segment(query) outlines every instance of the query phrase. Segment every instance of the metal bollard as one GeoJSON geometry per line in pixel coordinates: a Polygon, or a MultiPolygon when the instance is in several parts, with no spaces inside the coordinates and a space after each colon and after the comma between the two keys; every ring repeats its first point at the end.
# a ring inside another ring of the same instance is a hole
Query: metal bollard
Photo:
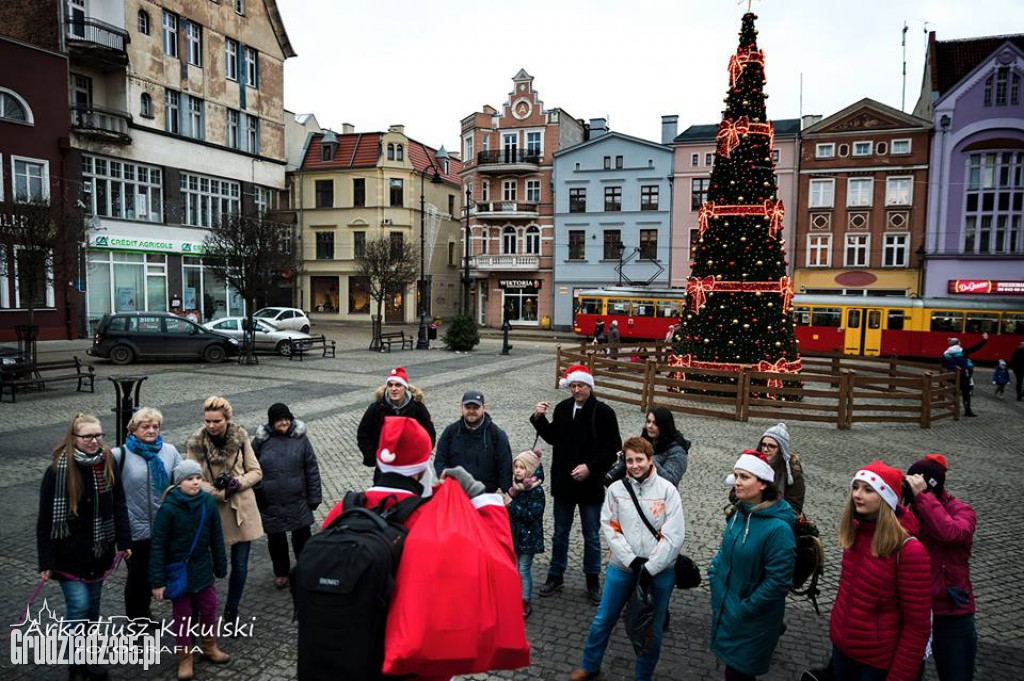
{"type": "Polygon", "coordinates": [[[507,318],[502,325],[503,335],[503,344],[501,352],[502,355],[509,355],[513,346],[509,345],[509,333],[511,325],[507,318]]]}
{"type": "Polygon", "coordinates": [[[116,415],[116,431],[117,447],[123,446],[126,439],[126,429],[134,413],[140,406],[139,394],[142,382],[147,380],[148,376],[140,375],[126,375],[124,376],[113,376],[107,377],[115,386],[115,406],[112,410],[116,415]]]}

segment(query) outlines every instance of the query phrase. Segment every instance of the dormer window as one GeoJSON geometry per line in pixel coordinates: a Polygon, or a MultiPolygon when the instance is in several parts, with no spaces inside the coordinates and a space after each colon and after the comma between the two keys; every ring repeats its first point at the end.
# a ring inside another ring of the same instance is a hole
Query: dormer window
{"type": "Polygon", "coordinates": [[[986,79],[984,91],[984,107],[997,106],[1017,105],[1020,101],[1020,76],[1016,73],[1011,73],[1009,67],[1001,67],[986,79]]]}
{"type": "Polygon", "coordinates": [[[404,161],[404,147],[401,143],[396,146],[396,161],[404,161]]]}
{"type": "Polygon", "coordinates": [[[394,161],[395,159],[395,145],[392,143],[387,143],[387,160],[394,161]]]}
{"type": "Polygon", "coordinates": [[[332,161],[334,152],[333,145],[329,144],[326,144],[321,147],[321,161],[332,161]]]}

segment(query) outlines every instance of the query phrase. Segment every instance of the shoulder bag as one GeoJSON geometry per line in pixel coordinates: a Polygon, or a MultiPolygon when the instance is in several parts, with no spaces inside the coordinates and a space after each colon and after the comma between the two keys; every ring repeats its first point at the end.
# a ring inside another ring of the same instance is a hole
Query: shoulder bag
{"type": "MultiPolygon", "coordinates": [[[[690,589],[698,587],[702,581],[700,571],[694,561],[684,554],[680,553],[677,557],[674,568],[675,572],[675,587],[679,589],[690,589]]],[[[623,479],[623,484],[630,496],[643,523],[656,539],[660,541],[661,535],[653,526],[640,506],[639,501],[628,480],[623,479]]]]}
{"type": "Polygon", "coordinates": [[[183,560],[167,564],[165,568],[165,586],[164,597],[169,600],[173,600],[186,594],[188,586],[188,579],[187,564],[196,546],[205,522],[206,510],[206,503],[204,502],[201,509],[201,518],[188,553],[183,560]]]}

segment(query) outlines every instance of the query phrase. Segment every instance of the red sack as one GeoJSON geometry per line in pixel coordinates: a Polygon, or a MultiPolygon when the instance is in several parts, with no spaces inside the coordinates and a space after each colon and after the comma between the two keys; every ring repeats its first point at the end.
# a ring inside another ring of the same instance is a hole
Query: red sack
{"type": "Polygon", "coordinates": [[[521,609],[519,576],[516,569],[507,512],[496,495],[478,497],[478,511],[455,480],[446,480],[436,491],[432,500],[421,508],[405,542],[386,628],[384,673],[388,675],[450,676],[529,666],[529,649],[521,609]]]}

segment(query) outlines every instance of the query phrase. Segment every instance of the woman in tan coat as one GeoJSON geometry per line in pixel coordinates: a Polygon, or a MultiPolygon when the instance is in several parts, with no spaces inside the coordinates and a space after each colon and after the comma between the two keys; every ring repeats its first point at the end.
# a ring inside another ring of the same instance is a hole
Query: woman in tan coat
{"type": "Polygon", "coordinates": [[[196,461],[202,470],[203,486],[218,502],[225,543],[230,549],[231,568],[228,593],[224,609],[224,622],[236,620],[246,580],[251,542],[264,534],[253,488],[262,478],[262,471],[251,446],[249,436],[242,427],[231,423],[233,411],[229,402],[222,397],[212,396],[204,402],[204,426],[189,438],[187,445],[187,458],[196,461]]]}

